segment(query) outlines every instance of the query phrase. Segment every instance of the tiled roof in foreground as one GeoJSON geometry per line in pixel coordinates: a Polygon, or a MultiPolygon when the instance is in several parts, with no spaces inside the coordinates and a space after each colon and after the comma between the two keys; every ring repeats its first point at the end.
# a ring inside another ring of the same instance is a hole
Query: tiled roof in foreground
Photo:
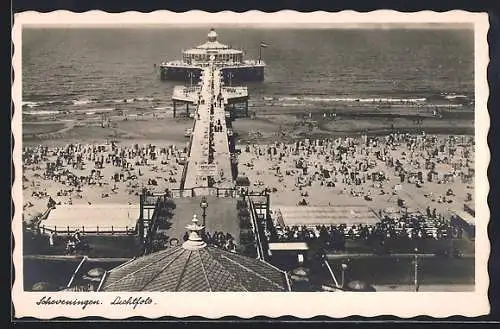
{"type": "Polygon", "coordinates": [[[253,292],[278,291],[289,291],[286,274],[265,262],[222,250],[217,248],[207,247],[191,250],[182,247],[178,247],[161,251],[135,259],[107,272],[101,287],[100,291],[176,291],[191,292],[226,291],[230,292],[249,291],[253,292]]]}

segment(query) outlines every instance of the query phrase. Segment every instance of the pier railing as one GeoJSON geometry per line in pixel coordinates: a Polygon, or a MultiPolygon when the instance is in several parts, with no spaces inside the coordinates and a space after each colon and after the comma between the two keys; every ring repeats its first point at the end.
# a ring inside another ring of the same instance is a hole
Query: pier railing
{"type": "Polygon", "coordinates": [[[194,187],[189,189],[177,189],[171,190],[172,196],[173,198],[186,197],[206,196],[227,197],[236,198],[239,194],[236,189],[229,188],[207,187],[194,187]]]}
{"type": "Polygon", "coordinates": [[[152,193],[150,193],[145,195],[144,200],[145,205],[149,205],[152,206],[152,205],[156,206],[158,203],[159,202],[165,202],[168,198],[164,191],[163,193],[156,192],[152,193]]]}
{"type": "Polygon", "coordinates": [[[253,232],[256,240],[257,250],[257,258],[261,260],[266,260],[265,257],[264,248],[261,240],[261,236],[262,232],[261,231],[260,226],[258,223],[258,217],[252,201],[250,197],[247,197],[246,200],[249,206],[250,215],[253,232]]]}
{"type": "Polygon", "coordinates": [[[159,223],[159,213],[164,206],[166,201],[169,197],[165,194],[161,195],[150,195],[146,197],[156,198],[156,201],[153,213],[149,222],[148,227],[147,233],[145,239],[143,243],[143,253],[146,254],[150,253],[152,249],[152,245],[156,235],[159,223]]]}
{"type": "Polygon", "coordinates": [[[149,191],[146,196],[146,204],[148,199],[152,200],[150,204],[154,204],[158,199],[158,197],[169,198],[175,199],[176,198],[192,197],[201,196],[206,196],[227,197],[234,198],[242,196],[241,191],[236,188],[208,187],[195,187],[184,189],[185,188],[173,189],[169,189],[169,196],[166,195],[166,192],[153,192],[149,191]]]}

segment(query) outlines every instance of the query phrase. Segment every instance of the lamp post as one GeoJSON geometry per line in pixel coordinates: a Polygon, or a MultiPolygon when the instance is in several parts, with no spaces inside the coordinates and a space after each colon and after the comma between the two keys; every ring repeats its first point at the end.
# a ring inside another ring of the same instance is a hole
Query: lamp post
{"type": "Polygon", "coordinates": [[[190,79],[190,88],[192,88],[192,85],[193,73],[191,70],[188,74],[188,76],[190,79]]]}
{"type": "Polygon", "coordinates": [[[418,281],[418,250],[416,247],[414,250],[415,254],[414,255],[414,280],[415,292],[418,292],[419,288],[418,281]]]}
{"type": "Polygon", "coordinates": [[[345,286],[345,275],[347,268],[348,270],[348,265],[346,263],[342,263],[341,266],[342,271],[341,274],[341,288],[344,288],[345,286]]]}
{"type": "Polygon", "coordinates": [[[208,203],[205,196],[203,196],[201,201],[200,203],[200,207],[203,211],[202,215],[203,221],[202,226],[205,227],[206,221],[206,210],[208,207],[208,203]]]}

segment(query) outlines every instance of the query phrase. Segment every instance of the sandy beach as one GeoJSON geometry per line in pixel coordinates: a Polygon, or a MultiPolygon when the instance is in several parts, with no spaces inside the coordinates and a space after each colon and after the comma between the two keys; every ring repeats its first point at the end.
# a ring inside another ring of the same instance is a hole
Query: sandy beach
{"type": "MultiPolygon", "coordinates": [[[[404,140],[391,147],[375,144],[361,146],[362,138],[359,129],[368,130],[368,137],[378,135],[369,133],[376,123],[362,119],[329,121],[312,127],[302,119],[289,115],[272,115],[253,118],[239,118],[232,124],[237,137],[237,146],[241,151],[239,158],[239,173],[248,177],[252,185],[250,189],[261,190],[268,187],[272,192],[272,203],[294,205],[305,199],[311,205],[376,205],[376,210],[388,207],[396,207],[398,199],[404,199],[408,207],[422,211],[427,207],[436,208],[438,213],[448,216],[451,209],[458,209],[474,195],[473,181],[465,182],[459,178],[461,172],[466,170],[463,154],[467,150],[469,157],[467,168],[473,169],[474,149],[472,144],[468,144],[470,136],[457,136],[451,145],[447,135],[439,135],[429,146],[418,148],[425,142],[422,133],[417,135],[413,149],[409,149],[404,140]],[[376,152],[385,151],[384,158],[397,159],[406,171],[427,173],[424,158],[435,163],[435,178],[417,186],[415,179],[402,181],[400,175],[384,160],[377,158],[376,152]],[[362,180],[359,184],[347,183],[340,171],[342,164],[351,167],[357,165],[358,160],[364,160],[368,168],[358,173],[362,180]],[[344,159],[335,159],[331,152],[349,140],[338,136],[342,134],[355,137],[351,138],[352,148],[344,159]],[[308,173],[304,175],[295,164],[301,157],[308,165],[308,173]],[[384,181],[373,181],[370,176],[374,172],[384,173],[384,181]],[[450,188],[453,192],[452,201],[440,202],[440,197],[445,196],[450,188]],[[440,145],[447,146],[431,156],[429,152],[440,145]],[[299,152],[293,152],[296,141],[302,141],[299,152]],[[327,168],[332,177],[327,179],[320,173],[327,168]],[[274,148],[275,154],[268,154],[269,148],[274,148]],[[450,157],[449,148],[453,149],[454,155],[450,157]],[[445,181],[443,176],[452,174],[445,181]],[[300,187],[297,183],[299,178],[302,182],[300,187]],[[370,200],[365,199],[366,194],[370,196],[370,200]],[[306,133],[310,139],[303,138],[306,133]]],[[[183,166],[176,162],[188,140],[184,135],[186,129],[192,127],[192,118],[172,118],[170,113],[150,113],[139,116],[123,115],[112,117],[110,126],[102,127],[98,117],[77,120],[49,119],[23,122],[23,142],[25,157],[46,148],[46,155],[39,158],[38,163],[23,163],[24,217],[26,221],[44,211],[49,197],[62,204],[75,203],[137,203],[140,190],[144,187],[163,192],[166,188],[178,188],[183,166]],[[104,148],[99,151],[89,151],[82,162],[82,166],[71,167],[70,161],[60,167],[56,178],[45,175],[47,163],[56,161],[70,145],[78,145],[83,149],[91,149],[99,144],[104,148]],[[127,152],[139,148],[135,158],[128,158],[131,167],[125,168],[111,164],[110,157],[122,151],[127,152]],[[99,174],[91,184],[79,184],[70,187],[64,176],[69,173],[80,178],[92,176],[99,169],[99,174]],[[171,154],[157,154],[155,159],[151,158],[150,149],[155,148],[155,153],[168,149],[171,154]],[[97,168],[94,161],[100,157],[105,158],[102,168],[97,168]],[[147,162],[137,163],[137,156],[145,158],[147,162]],[[116,174],[125,176],[117,180],[113,179],[116,174]]],[[[429,121],[427,127],[446,130],[439,121],[429,121]]]]}
{"type": "MultiPolygon", "coordinates": [[[[357,160],[366,159],[370,167],[361,173],[362,181],[358,184],[347,182],[339,172],[343,162],[328,158],[328,152],[336,148],[332,146],[317,146],[317,152],[310,151],[308,157],[307,147],[301,147],[305,152],[291,152],[293,145],[280,144],[277,148],[278,154],[274,156],[267,154],[267,150],[275,145],[251,145],[246,152],[244,145],[239,161],[239,172],[249,177],[254,189],[266,187],[276,191],[271,194],[273,203],[283,205],[297,204],[304,199],[312,206],[359,205],[375,206],[375,210],[391,207],[396,208],[398,198],[404,199],[408,207],[416,210],[425,211],[426,207],[436,208],[438,212],[447,217],[451,214],[450,209],[462,208],[465,202],[469,202],[467,194],[473,194],[473,180],[467,183],[459,178],[454,169],[461,160],[462,148],[451,158],[444,160],[448,156],[443,153],[435,157],[437,164],[435,170],[437,179],[420,184],[409,178],[401,182],[401,177],[395,170],[378,159],[374,154],[382,148],[361,148],[348,160],[344,162],[353,167],[357,160]],[[295,165],[301,159],[310,164],[306,176],[295,165]],[[371,173],[382,173],[385,179],[375,181],[370,178],[371,173]],[[335,173],[329,178],[325,178],[321,173],[323,168],[335,173]],[[451,189],[454,195],[449,195],[448,201],[439,200],[451,189]],[[443,178],[450,174],[454,177],[447,179],[443,178]],[[368,194],[372,200],[365,199],[368,194]],[[281,153],[287,154],[280,158],[281,153]]],[[[424,172],[425,152],[416,150],[410,152],[405,145],[388,150],[387,157],[399,160],[406,169],[424,172]]],[[[440,135],[439,142],[444,143],[446,137],[440,135]]]]}

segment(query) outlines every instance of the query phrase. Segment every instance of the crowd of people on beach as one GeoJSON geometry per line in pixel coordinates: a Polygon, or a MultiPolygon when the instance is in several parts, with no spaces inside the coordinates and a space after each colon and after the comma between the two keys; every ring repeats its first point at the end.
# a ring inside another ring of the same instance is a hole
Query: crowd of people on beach
{"type": "MultiPolygon", "coordinates": [[[[474,173],[474,138],[449,136],[445,138],[436,136],[401,134],[392,133],[386,136],[370,137],[364,135],[360,138],[346,137],[331,139],[297,141],[293,145],[278,142],[273,145],[247,145],[243,150],[248,154],[245,159],[252,158],[240,164],[247,167],[249,176],[253,176],[253,185],[266,186],[260,177],[265,170],[255,167],[254,162],[264,159],[271,164],[269,170],[277,177],[283,188],[299,190],[302,205],[308,205],[307,189],[315,184],[338,189],[338,193],[371,201],[375,195],[390,195],[401,186],[394,184],[388,186],[387,181],[395,175],[401,184],[410,184],[420,188],[426,183],[447,184],[457,181],[472,186],[474,173]],[[285,186],[287,176],[294,176],[294,186],[285,186]],[[295,165],[292,169],[289,164],[295,165]]],[[[444,194],[430,196],[439,203],[452,203],[455,199],[455,192],[450,187],[444,194]]]]}
{"type": "Polygon", "coordinates": [[[255,185],[266,189],[271,193],[289,190],[295,190],[300,201],[295,205],[302,206],[314,205],[316,200],[309,197],[317,186],[330,187],[338,193],[332,194],[331,201],[335,204],[335,195],[341,194],[370,201],[379,195],[388,195],[384,199],[397,201],[399,212],[388,214],[379,211],[379,221],[375,224],[348,225],[340,223],[310,227],[304,226],[280,226],[276,221],[265,232],[269,242],[321,240],[337,249],[342,249],[346,240],[360,240],[369,241],[375,238],[380,240],[429,239],[439,240],[454,237],[461,237],[462,230],[451,224],[449,214],[444,215],[442,210],[448,208],[444,204],[457,203],[457,200],[472,201],[472,193],[463,188],[453,189],[458,185],[469,188],[473,187],[474,167],[474,139],[469,137],[415,135],[394,133],[384,136],[369,137],[363,134],[360,138],[342,137],[331,139],[298,141],[293,144],[277,143],[270,145],[246,145],[243,150],[249,160],[241,164],[248,167],[249,176],[255,185]],[[278,178],[280,186],[268,187],[269,179],[265,178],[264,171],[253,164],[263,159],[270,163],[269,172],[278,178]],[[419,195],[407,192],[405,197],[413,201],[410,208],[399,192],[412,184],[419,195]],[[425,184],[437,184],[438,188],[428,188],[434,192],[425,193],[420,189],[425,184]],[[428,205],[432,202],[442,207],[431,209],[428,205]],[[293,176],[294,186],[287,186],[292,180],[286,176],[293,176]]]}
{"type": "Polygon", "coordinates": [[[52,148],[43,145],[24,147],[22,155],[24,168],[34,170],[31,183],[25,174],[23,178],[25,187],[32,189],[31,197],[44,198],[48,197],[47,185],[40,181],[54,182],[62,184],[62,188],[53,193],[52,197],[69,197],[67,203],[71,205],[73,198],[83,198],[85,188],[90,186],[109,187],[101,194],[101,198],[109,197],[110,193],[116,193],[120,188],[121,183],[126,183],[125,187],[128,188],[128,194],[138,194],[143,185],[159,186],[158,177],[152,177],[151,172],[148,178],[140,179],[147,171],[158,173],[163,165],[161,177],[170,185],[178,182],[179,165],[177,161],[185,150],[174,145],[169,145],[165,147],[158,147],[153,144],[122,146],[112,142],[106,145],[86,144],[69,144],[52,148]]]}

